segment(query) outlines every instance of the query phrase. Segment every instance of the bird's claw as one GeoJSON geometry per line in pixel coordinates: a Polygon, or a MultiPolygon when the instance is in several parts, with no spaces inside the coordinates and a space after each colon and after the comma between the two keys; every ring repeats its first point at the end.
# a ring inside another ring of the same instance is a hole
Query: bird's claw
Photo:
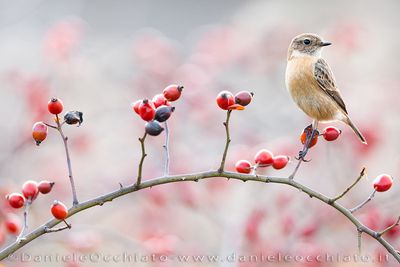
{"type": "Polygon", "coordinates": [[[310,159],[311,160],[306,160],[305,158],[308,151],[306,150],[302,150],[304,151],[299,151],[299,153],[298,157],[294,157],[297,159],[295,160],[300,160],[304,162],[309,162],[312,160],[310,159]]]}

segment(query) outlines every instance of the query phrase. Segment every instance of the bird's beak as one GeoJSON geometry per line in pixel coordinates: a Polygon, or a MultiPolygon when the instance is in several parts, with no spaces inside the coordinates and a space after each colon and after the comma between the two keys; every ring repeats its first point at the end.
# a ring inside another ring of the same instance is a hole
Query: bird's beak
{"type": "Polygon", "coordinates": [[[321,41],[320,46],[328,46],[332,44],[331,42],[322,42],[321,41]]]}

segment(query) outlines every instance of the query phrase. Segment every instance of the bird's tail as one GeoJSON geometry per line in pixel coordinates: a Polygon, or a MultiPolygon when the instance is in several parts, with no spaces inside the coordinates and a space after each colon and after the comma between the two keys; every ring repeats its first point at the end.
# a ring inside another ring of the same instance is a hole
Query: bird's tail
{"type": "Polygon", "coordinates": [[[345,123],[349,125],[358,137],[362,143],[367,144],[367,142],[365,138],[355,125],[353,123],[349,117],[347,117],[345,121],[345,123]]]}

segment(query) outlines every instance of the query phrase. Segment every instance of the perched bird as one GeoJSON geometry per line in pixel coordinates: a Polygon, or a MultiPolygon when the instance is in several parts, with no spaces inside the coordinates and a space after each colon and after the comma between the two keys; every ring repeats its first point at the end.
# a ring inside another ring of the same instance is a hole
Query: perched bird
{"type": "Polygon", "coordinates": [[[306,33],[297,36],[292,40],[288,50],[286,74],[286,86],[290,93],[294,101],[307,115],[313,119],[313,126],[315,130],[320,122],[341,121],[350,126],[356,134],[363,144],[367,144],[364,137],[351,120],[346,109],[345,105],[330,68],[326,62],[321,56],[321,51],[324,46],[332,45],[331,43],[322,41],[321,37],[315,34],[306,33]]]}

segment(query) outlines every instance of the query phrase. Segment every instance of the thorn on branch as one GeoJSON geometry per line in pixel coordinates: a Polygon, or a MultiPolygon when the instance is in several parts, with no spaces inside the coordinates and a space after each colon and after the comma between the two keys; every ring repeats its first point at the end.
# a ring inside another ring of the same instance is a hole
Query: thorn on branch
{"type": "Polygon", "coordinates": [[[359,227],[357,230],[357,235],[358,251],[361,256],[362,250],[362,232],[363,232],[359,227]]]}

